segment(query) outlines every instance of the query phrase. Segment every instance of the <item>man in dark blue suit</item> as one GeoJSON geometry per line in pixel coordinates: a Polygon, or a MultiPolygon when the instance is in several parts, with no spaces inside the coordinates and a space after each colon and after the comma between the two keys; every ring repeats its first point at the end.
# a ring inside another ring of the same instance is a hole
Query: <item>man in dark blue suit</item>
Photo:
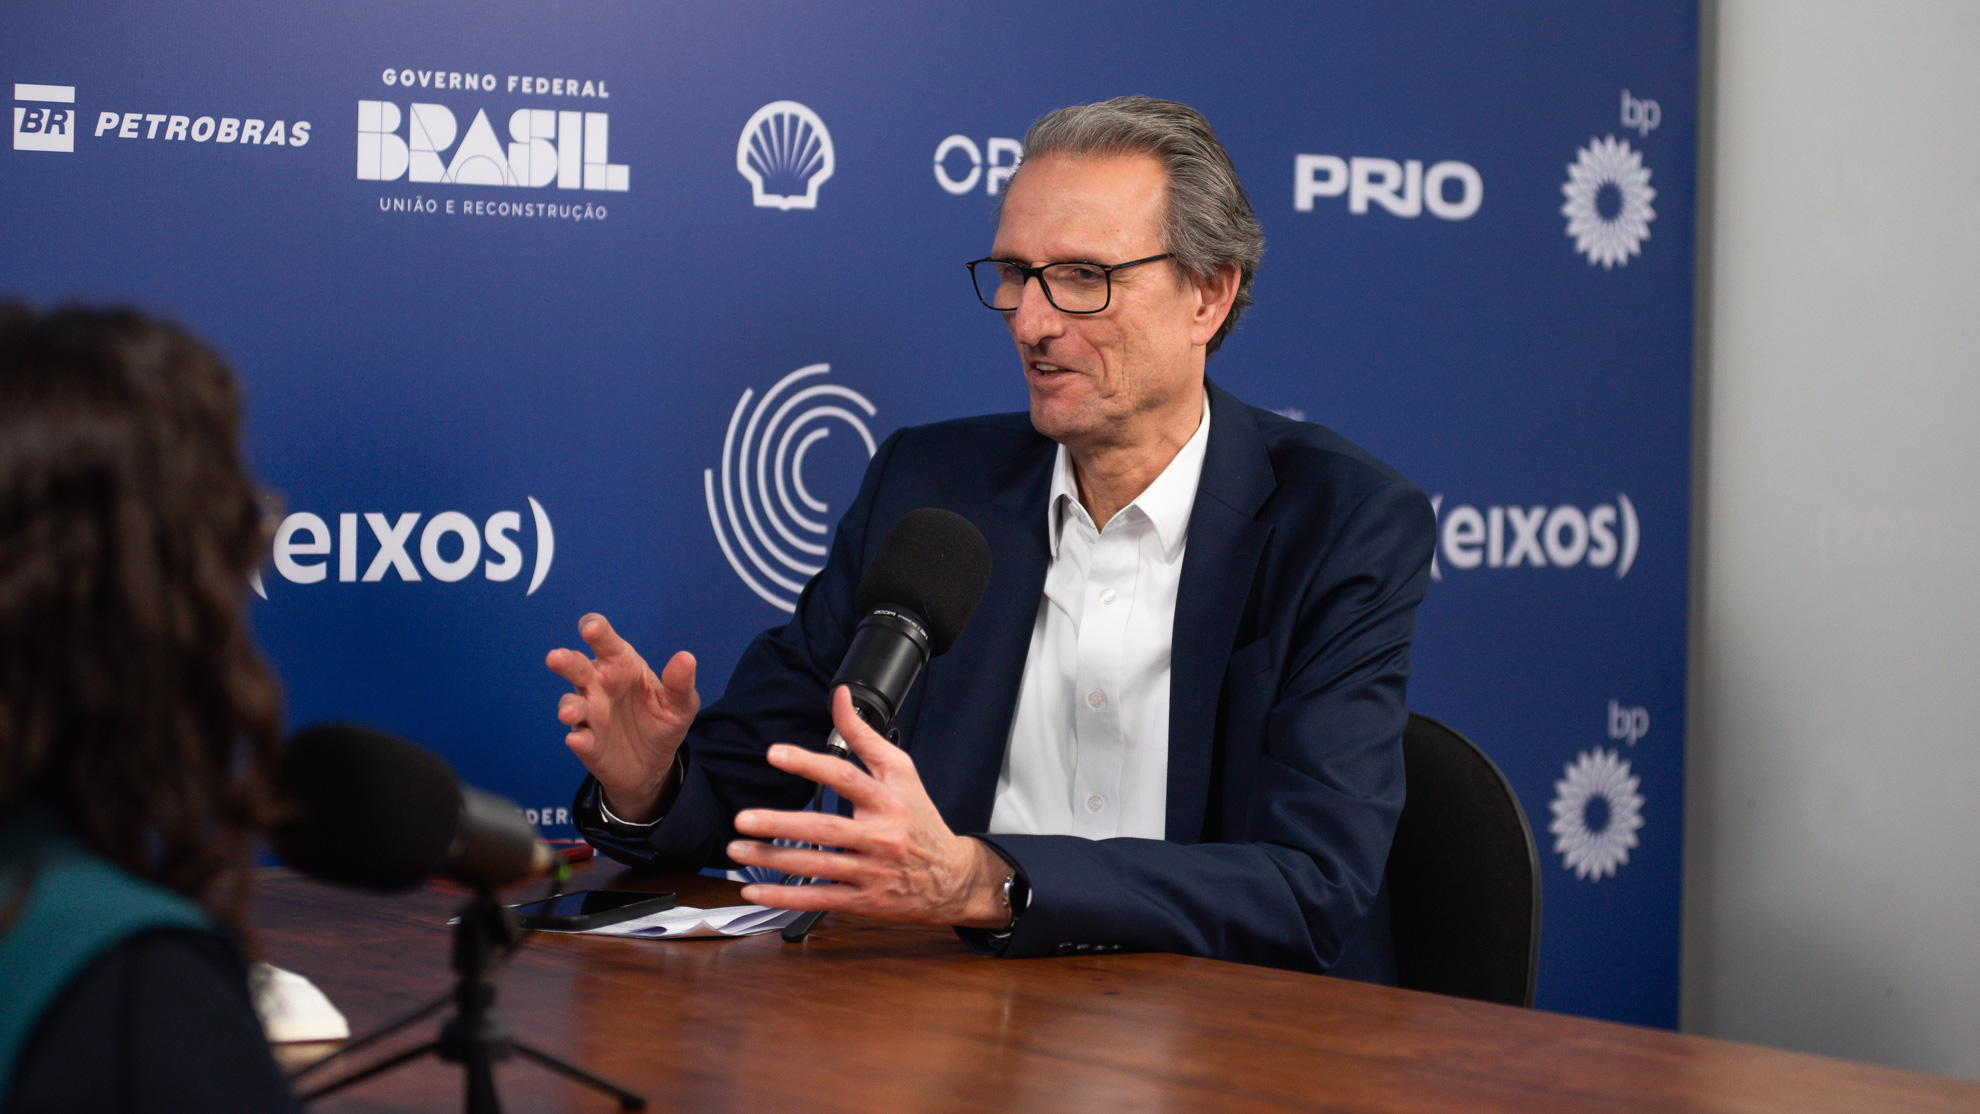
{"type": "Polygon", "coordinates": [[[746,887],[745,900],[956,926],[972,947],[1009,956],[1152,949],[1393,982],[1383,871],[1404,792],[1402,755],[1408,651],[1433,549],[1434,517],[1423,492],[1335,433],[1248,407],[1207,381],[1203,369],[1248,298],[1263,239],[1229,159],[1200,115],[1175,102],[1128,98],[1062,110],[1035,124],[1008,190],[991,255],[971,265],[981,300],[1004,317],[1024,366],[1031,410],[900,430],[880,447],[792,621],[751,644],[721,700],[701,711],[691,655],[678,652],[657,675],[600,615],[585,616],[579,630],[597,657],[556,649],[547,664],[574,685],[558,706],[570,748],[592,771],[576,797],[581,830],[614,857],[680,869],[735,863],[830,880],[830,885],[746,887]],[[971,623],[948,655],[934,659],[895,720],[915,759],[876,737],[828,687],[856,626],[854,590],[888,528],[909,509],[940,506],[970,518],[991,542],[993,577],[971,623]],[[815,781],[834,788],[851,815],[799,812],[815,781]],[[819,752],[835,723],[868,770],[819,752]],[[775,838],[841,848],[835,853],[771,845],[775,838]]]}

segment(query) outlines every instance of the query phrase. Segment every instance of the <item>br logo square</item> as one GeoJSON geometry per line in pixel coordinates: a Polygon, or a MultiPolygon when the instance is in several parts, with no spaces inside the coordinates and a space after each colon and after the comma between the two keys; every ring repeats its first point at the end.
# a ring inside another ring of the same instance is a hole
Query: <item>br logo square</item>
{"type": "Polygon", "coordinates": [[[75,112],[72,106],[75,99],[74,86],[62,86],[18,83],[14,86],[13,131],[13,149],[73,153],[74,147],[75,112]]]}

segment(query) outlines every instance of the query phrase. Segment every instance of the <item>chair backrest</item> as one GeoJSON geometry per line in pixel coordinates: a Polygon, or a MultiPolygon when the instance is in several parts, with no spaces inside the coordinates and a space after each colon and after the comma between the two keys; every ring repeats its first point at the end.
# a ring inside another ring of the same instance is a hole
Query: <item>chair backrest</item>
{"type": "Polygon", "coordinates": [[[1516,794],[1494,763],[1465,737],[1435,719],[1411,713],[1404,737],[1407,790],[1387,868],[1392,910],[1392,935],[1400,986],[1461,997],[1530,1007],[1534,1000],[1541,908],[1540,868],[1532,833],[1516,794]]]}

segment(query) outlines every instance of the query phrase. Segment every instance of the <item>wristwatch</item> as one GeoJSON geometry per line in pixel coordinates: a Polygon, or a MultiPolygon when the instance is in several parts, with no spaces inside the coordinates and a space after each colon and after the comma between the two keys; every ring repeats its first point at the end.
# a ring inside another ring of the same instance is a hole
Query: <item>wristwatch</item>
{"type": "MultiPolygon", "coordinates": [[[[627,821],[613,813],[606,801],[602,786],[597,786],[594,779],[593,789],[602,825],[611,834],[631,838],[647,838],[665,817],[665,812],[649,821],[641,822],[627,821]]],[[[685,776],[685,745],[676,751],[667,779],[663,784],[662,802],[669,803],[668,798],[677,794],[685,776]]]]}
{"type": "Polygon", "coordinates": [[[1002,904],[1008,915],[1008,920],[1002,928],[992,931],[990,935],[1000,942],[1009,938],[1014,931],[1023,912],[1028,908],[1030,896],[1028,884],[1019,874],[1013,864],[1002,884],[1001,891],[1002,904]]]}

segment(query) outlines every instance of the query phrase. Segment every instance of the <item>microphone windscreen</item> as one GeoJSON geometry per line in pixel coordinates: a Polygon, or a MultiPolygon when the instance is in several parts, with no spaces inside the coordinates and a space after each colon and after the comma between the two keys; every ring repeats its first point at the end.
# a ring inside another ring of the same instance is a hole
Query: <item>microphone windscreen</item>
{"type": "Polygon", "coordinates": [[[886,606],[908,610],[926,622],[930,635],[930,655],[945,654],[961,634],[986,589],[991,573],[991,551],[981,532],[965,518],[945,509],[926,507],[907,512],[888,532],[861,580],[856,593],[856,610],[861,616],[886,606]]]}
{"type": "Polygon", "coordinates": [[[357,725],[329,724],[307,729],[292,736],[276,782],[280,816],[270,835],[276,853],[295,868],[317,877],[367,889],[392,890],[415,886],[440,870],[461,824],[462,790],[454,774],[441,757],[413,744],[357,725]]]}

